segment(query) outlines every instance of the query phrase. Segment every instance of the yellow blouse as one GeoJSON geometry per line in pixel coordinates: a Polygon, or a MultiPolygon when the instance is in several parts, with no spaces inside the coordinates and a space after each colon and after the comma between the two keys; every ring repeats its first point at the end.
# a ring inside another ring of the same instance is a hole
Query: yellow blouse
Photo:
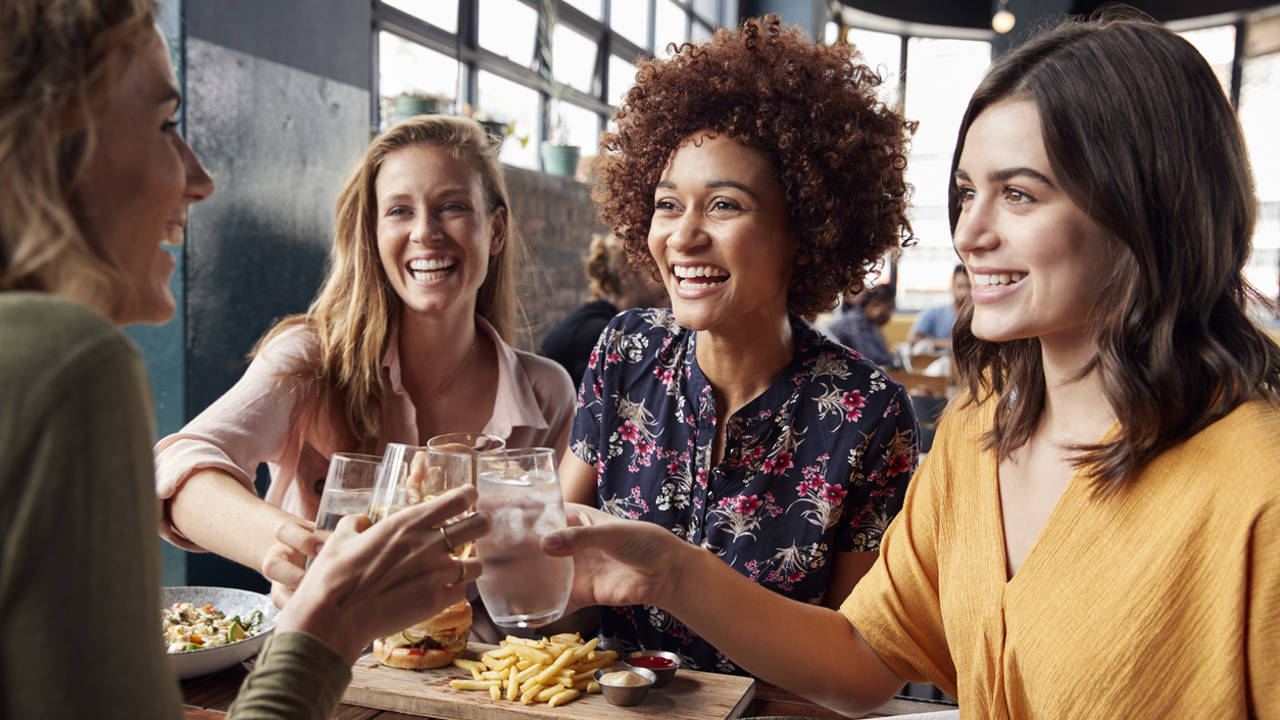
{"type": "Polygon", "coordinates": [[[903,509],[883,536],[880,559],[843,604],[841,611],[885,662],[907,680],[933,682],[958,700],[965,718],[1280,718],[1280,410],[1262,402],[1248,403],[1155,460],[1132,485],[1107,498],[1093,497],[1089,481],[1077,474],[1061,496],[1017,574],[1008,579],[995,453],[981,449],[980,436],[993,425],[994,401],[982,405],[947,410],[930,453],[909,488],[903,509]]]}

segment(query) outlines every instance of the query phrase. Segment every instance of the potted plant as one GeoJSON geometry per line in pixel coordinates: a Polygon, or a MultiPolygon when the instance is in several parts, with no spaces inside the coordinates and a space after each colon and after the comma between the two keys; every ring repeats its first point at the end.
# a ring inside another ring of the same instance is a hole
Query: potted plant
{"type": "Polygon", "coordinates": [[[576,176],[580,148],[569,143],[566,124],[563,115],[558,111],[564,92],[564,85],[555,79],[551,64],[553,56],[552,39],[558,19],[558,0],[542,0],[543,12],[546,19],[545,34],[541,34],[540,39],[545,46],[545,51],[539,55],[545,67],[545,77],[549,84],[550,102],[547,117],[554,118],[547,140],[540,144],[540,152],[544,171],[548,173],[572,178],[576,176]]]}
{"type": "Polygon", "coordinates": [[[418,91],[401,92],[391,99],[392,109],[392,122],[399,122],[415,115],[430,114],[440,114],[448,112],[453,103],[452,99],[436,94],[418,91]]]}
{"type": "Polygon", "coordinates": [[[580,147],[569,143],[567,135],[567,130],[563,117],[557,114],[548,140],[542,143],[540,149],[544,171],[550,174],[568,177],[575,177],[580,156],[580,147]]]}

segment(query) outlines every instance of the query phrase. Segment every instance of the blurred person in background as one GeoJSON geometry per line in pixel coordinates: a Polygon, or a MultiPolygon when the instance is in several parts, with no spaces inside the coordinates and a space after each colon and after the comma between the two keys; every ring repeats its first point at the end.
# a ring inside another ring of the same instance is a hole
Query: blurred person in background
{"type": "Polygon", "coordinates": [[[668,307],[669,301],[664,287],[636,270],[628,263],[621,243],[611,234],[593,234],[584,264],[588,281],[588,300],[548,333],[542,342],[540,354],[557,361],[566,368],[575,387],[580,384],[590,355],[602,330],[615,315],[624,310],[647,307],[668,307]]]}
{"type": "MultiPolygon", "coordinates": [[[[190,206],[210,196],[215,186],[176,128],[180,91],[151,0],[82,1],[8,0],[0,6],[0,257],[0,558],[0,718],[181,718],[179,685],[163,643],[152,442],[156,431],[147,376],[139,350],[118,327],[133,323],[164,324],[176,311],[168,283],[176,261],[161,245],[181,244],[190,206]]],[[[350,667],[370,639],[405,627],[462,598],[465,579],[479,575],[479,562],[453,560],[436,526],[475,502],[475,490],[468,487],[406,511],[368,530],[362,517],[342,520],[263,646],[228,717],[329,718],[350,679],[350,667]]],[[[450,528],[454,543],[483,535],[488,520],[475,515],[450,528]]]]}
{"type": "Polygon", "coordinates": [[[890,285],[878,285],[854,296],[846,303],[829,328],[831,335],[844,345],[856,351],[871,361],[883,367],[896,367],[897,361],[888,348],[882,329],[891,320],[895,307],[895,288],[890,285]]]}
{"type": "Polygon", "coordinates": [[[953,270],[950,288],[953,296],[951,302],[929,308],[920,313],[908,332],[906,341],[914,353],[948,353],[951,349],[953,328],[957,316],[970,297],[971,281],[963,264],[957,264],[953,270]]]}

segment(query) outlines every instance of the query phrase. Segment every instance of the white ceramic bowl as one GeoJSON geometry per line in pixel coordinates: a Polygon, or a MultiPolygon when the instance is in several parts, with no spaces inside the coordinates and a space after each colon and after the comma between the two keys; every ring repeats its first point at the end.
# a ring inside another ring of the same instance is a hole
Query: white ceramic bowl
{"type": "MultiPolygon", "coordinates": [[[[181,679],[197,677],[224,669],[253,657],[260,649],[267,638],[275,628],[278,611],[267,595],[235,588],[192,586],[175,586],[162,588],[161,603],[163,609],[177,602],[190,602],[198,607],[209,604],[229,617],[234,616],[249,617],[255,610],[263,614],[261,629],[257,634],[229,644],[217,647],[173,653],[168,653],[181,679]]],[[[161,622],[161,618],[156,618],[156,622],[161,622]]]]}

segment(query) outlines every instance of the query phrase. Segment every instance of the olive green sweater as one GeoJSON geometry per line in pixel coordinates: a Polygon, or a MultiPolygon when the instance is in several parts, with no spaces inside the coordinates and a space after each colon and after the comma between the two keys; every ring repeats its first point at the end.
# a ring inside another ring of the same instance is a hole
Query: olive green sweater
{"type": "MultiPolygon", "coordinates": [[[[82,306],[44,293],[0,292],[0,717],[16,720],[31,718],[181,718],[180,689],[163,647],[160,618],[160,562],[151,447],[156,436],[145,368],[134,344],[105,318],[82,306]]],[[[330,715],[351,676],[341,657],[310,635],[290,633],[271,639],[231,715],[240,718],[321,718],[330,715]]]]}

